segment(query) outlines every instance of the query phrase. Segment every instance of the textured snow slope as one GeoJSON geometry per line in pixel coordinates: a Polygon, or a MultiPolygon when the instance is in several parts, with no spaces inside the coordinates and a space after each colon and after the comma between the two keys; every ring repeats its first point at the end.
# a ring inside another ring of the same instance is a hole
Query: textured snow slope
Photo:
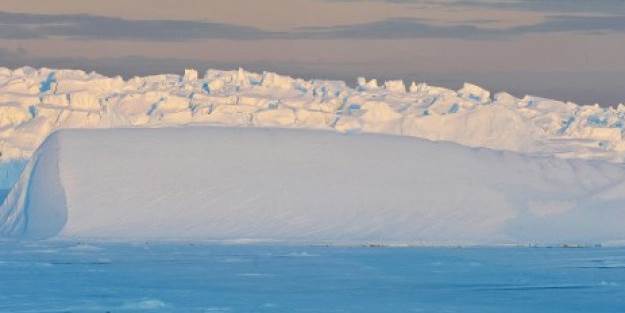
{"type": "Polygon", "coordinates": [[[625,171],[621,166],[606,162],[523,156],[515,153],[471,148],[451,143],[435,142],[406,137],[263,128],[184,127],[180,128],[94,130],[66,130],[54,133],[42,146],[27,167],[20,181],[0,210],[0,230],[4,235],[22,238],[85,238],[130,240],[149,239],[279,240],[294,242],[447,244],[452,243],[517,243],[600,242],[625,239],[625,230],[621,223],[625,215],[625,171]]]}
{"type": "Polygon", "coordinates": [[[492,98],[489,92],[469,83],[457,91],[415,83],[406,88],[402,81],[388,81],[381,86],[374,80],[358,79],[358,87],[351,88],[341,81],[302,80],[267,72],[260,74],[243,71],[226,71],[208,70],[202,78],[193,70],[187,70],[184,76],[166,74],[124,80],[120,77],[111,78],[81,71],[23,68],[12,70],[0,67],[0,160],[27,159],[49,133],[58,128],[152,127],[190,124],[218,124],[242,126],[270,126],[333,129],[342,132],[366,132],[396,134],[436,140],[452,141],[465,145],[570,158],[603,159],[620,162],[625,161],[625,144],[622,137],[625,124],[625,105],[607,109],[596,106],[585,106],[529,96],[519,99],[505,93],[498,93],[492,98]]]}

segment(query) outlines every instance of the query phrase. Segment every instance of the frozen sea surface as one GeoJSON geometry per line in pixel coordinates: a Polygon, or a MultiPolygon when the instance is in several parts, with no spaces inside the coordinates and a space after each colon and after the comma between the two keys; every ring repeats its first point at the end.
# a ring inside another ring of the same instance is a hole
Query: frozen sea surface
{"type": "Polygon", "coordinates": [[[544,248],[363,248],[294,246],[158,244],[82,244],[66,242],[46,242],[28,243],[0,242],[0,312],[328,312],[613,312],[625,312],[625,248],[554,249],[544,248]]]}

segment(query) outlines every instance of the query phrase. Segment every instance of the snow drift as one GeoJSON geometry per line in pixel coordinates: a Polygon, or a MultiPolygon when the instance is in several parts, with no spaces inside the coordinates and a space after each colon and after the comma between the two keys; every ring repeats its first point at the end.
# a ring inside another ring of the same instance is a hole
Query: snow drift
{"type": "Polygon", "coordinates": [[[47,238],[145,240],[276,240],[290,242],[330,243],[397,243],[420,244],[475,243],[485,244],[512,243],[602,242],[625,239],[625,230],[621,223],[625,215],[625,171],[621,166],[606,162],[534,157],[398,136],[279,129],[188,127],[182,128],[90,130],[64,130],[53,133],[37,151],[0,209],[0,232],[5,236],[21,238],[47,238]]]}

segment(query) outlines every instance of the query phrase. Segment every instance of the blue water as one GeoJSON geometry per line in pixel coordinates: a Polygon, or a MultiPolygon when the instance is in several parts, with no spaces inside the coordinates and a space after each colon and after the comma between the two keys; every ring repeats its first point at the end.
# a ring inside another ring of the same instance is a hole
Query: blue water
{"type": "Polygon", "coordinates": [[[58,243],[0,243],[0,312],[305,312],[585,312],[625,312],[625,248],[560,249],[530,248],[340,248],[333,247],[287,246],[152,244],[79,244],[62,242],[58,243]]]}

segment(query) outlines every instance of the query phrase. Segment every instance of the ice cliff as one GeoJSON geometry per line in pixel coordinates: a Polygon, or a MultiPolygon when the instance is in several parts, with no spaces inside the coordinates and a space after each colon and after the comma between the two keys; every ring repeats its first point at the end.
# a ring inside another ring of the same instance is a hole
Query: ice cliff
{"type": "Polygon", "coordinates": [[[125,79],[74,70],[37,69],[26,67],[13,70],[0,67],[0,200],[6,198],[0,209],[0,232],[6,236],[37,238],[56,236],[71,238],[192,238],[229,239],[256,238],[309,241],[459,242],[498,243],[625,240],[620,222],[624,215],[625,105],[603,108],[528,96],[518,98],[506,93],[495,94],[469,83],[456,91],[425,84],[358,78],[354,88],[341,81],[306,80],[265,72],[207,70],[203,75],[192,69],[181,75],[167,74],[125,79]],[[189,127],[209,126],[235,126],[239,128],[189,127]],[[74,131],[79,128],[103,130],[74,131]],[[292,128],[325,131],[299,131],[292,128]]]}
{"type": "Polygon", "coordinates": [[[203,127],[89,130],[64,130],[53,133],[36,152],[17,185],[0,208],[0,235],[11,237],[37,239],[52,237],[79,240],[221,240],[226,241],[259,240],[302,243],[365,244],[509,244],[605,243],[624,240],[625,196],[625,169],[619,165],[601,161],[531,156],[407,137],[370,134],[339,134],[329,131],[258,128],[203,127]]]}
{"type": "Polygon", "coordinates": [[[341,81],[304,80],[266,72],[261,74],[244,71],[228,71],[208,70],[202,77],[194,70],[186,70],[183,76],[168,74],[134,78],[127,80],[74,70],[37,69],[26,67],[13,70],[0,68],[0,161],[27,160],[46,136],[56,129],[74,128],[156,127],[193,124],[329,129],[345,132],[384,133],[423,138],[438,141],[449,141],[473,147],[485,147],[537,155],[552,155],[565,158],[599,159],[617,162],[625,162],[625,143],[622,138],[625,125],[625,106],[612,107],[586,106],[529,96],[520,99],[506,93],[491,94],[479,87],[468,83],[458,91],[416,83],[407,86],[401,81],[378,82],[359,77],[356,88],[351,88],[341,81]]]}

